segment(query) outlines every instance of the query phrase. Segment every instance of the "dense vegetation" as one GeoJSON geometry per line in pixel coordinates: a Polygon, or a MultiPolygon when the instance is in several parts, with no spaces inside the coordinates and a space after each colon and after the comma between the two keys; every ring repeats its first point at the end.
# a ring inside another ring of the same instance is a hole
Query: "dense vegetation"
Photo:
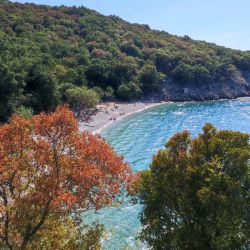
{"type": "Polygon", "coordinates": [[[50,250],[54,249],[61,250],[99,249],[103,229],[102,225],[84,226],[82,212],[92,210],[97,210],[103,207],[119,201],[119,194],[130,181],[133,176],[131,170],[121,156],[117,156],[112,148],[98,136],[79,132],[78,123],[73,114],[68,108],[58,107],[54,113],[37,115],[30,118],[15,115],[11,118],[10,122],[0,126],[0,250],[29,249],[50,250]]]}
{"type": "MultiPolygon", "coordinates": [[[[53,110],[59,103],[68,102],[66,92],[70,94],[72,101],[72,93],[78,96],[77,91],[82,95],[84,90],[80,88],[73,90],[76,86],[94,89],[103,98],[109,98],[113,96],[126,100],[150,94],[161,89],[162,80],[166,77],[173,80],[177,84],[191,82],[196,85],[205,84],[211,81],[222,82],[234,76],[236,70],[244,71],[250,69],[250,52],[242,52],[203,42],[193,40],[187,36],[181,37],[174,36],[164,32],[153,30],[147,25],[131,24],[115,16],[104,16],[96,12],[83,7],[51,7],[42,5],[11,3],[4,0],[0,0],[0,120],[4,122],[16,108],[31,108],[35,113],[53,110]]],[[[91,97],[96,98],[92,92],[91,97]]]]}
{"type": "Polygon", "coordinates": [[[250,180],[249,176],[250,168],[250,154],[249,135],[226,130],[218,130],[207,123],[197,138],[192,139],[187,131],[175,134],[167,143],[165,150],[160,150],[154,158],[149,170],[142,173],[138,188],[143,208],[141,219],[143,226],[141,234],[141,239],[146,241],[154,249],[186,249],[190,250],[200,249],[204,250],[249,249],[250,239],[250,180]]]}

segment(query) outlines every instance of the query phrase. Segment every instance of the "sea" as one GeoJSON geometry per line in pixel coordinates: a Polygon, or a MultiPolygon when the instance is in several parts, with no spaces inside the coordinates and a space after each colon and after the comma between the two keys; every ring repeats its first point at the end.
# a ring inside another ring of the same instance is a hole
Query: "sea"
{"type": "MultiPolygon", "coordinates": [[[[167,103],[163,105],[151,108],[127,117],[106,128],[102,133],[102,137],[113,146],[117,154],[123,155],[134,171],[139,171],[148,169],[153,156],[158,150],[163,148],[168,139],[176,133],[183,130],[189,130],[194,138],[201,132],[205,123],[211,123],[219,129],[227,129],[250,133],[250,98],[240,98],[233,100],[222,100],[216,101],[167,103]]],[[[102,249],[108,250],[139,249],[147,249],[147,246],[138,239],[138,234],[141,228],[140,219],[141,205],[132,203],[129,199],[125,198],[123,205],[116,207],[110,207],[88,216],[88,221],[98,221],[104,225],[106,230],[106,236],[102,243],[102,249]]]]}

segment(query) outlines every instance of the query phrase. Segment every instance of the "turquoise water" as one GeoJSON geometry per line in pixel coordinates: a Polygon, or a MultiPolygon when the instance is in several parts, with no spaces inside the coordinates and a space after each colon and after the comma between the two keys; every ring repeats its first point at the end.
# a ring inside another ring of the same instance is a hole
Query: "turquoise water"
{"type": "MultiPolygon", "coordinates": [[[[124,155],[125,160],[129,162],[133,170],[137,171],[147,169],[152,157],[165,143],[174,133],[186,129],[190,130],[193,136],[196,136],[201,130],[204,123],[208,122],[213,124],[220,129],[230,129],[250,133],[250,98],[241,98],[243,99],[201,102],[172,103],[146,110],[140,113],[128,117],[105,130],[102,135],[115,149],[118,154],[124,155]]],[[[147,249],[139,241],[135,239],[140,228],[139,215],[141,208],[140,206],[136,206],[126,202],[122,207],[105,209],[99,213],[94,217],[104,224],[108,232],[108,238],[103,244],[103,249],[147,249]]]]}

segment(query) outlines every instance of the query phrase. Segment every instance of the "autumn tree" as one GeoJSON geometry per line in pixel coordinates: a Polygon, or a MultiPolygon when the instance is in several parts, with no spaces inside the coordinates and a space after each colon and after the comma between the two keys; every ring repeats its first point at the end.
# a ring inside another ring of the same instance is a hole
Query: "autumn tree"
{"type": "Polygon", "coordinates": [[[32,250],[36,249],[43,250],[80,250],[84,249],[89,250],[101,250],[101,241],[104,235],[104,226],[100,224],[86,225],[83,223],[76,223],[71,217],[58,218],[58,216],[49,216],[42,228],[42,230],[39,230],[36,235],[32,238],[32,242],[27,246],[27,250],[32,250]]]}
{"type": "Polygon", "coordinates": [[[46,235],[47,229],[53,221],[57,220],[57,227],[63,224],[63,220],[68,217],[74,220],[80,217],[82,212],[92,209],[96,210],[110,204],[118,199],[120,191],[125,185],[125,181],[131,178],[131,170],[123,161],[122,157],[116,155],[113,149],[104,141],[100,137],[92,135],[86,132],[80,134],[77,122],[72,113],[67,107],[58,107],[54,113],[37,115],[29,119],[17,115],[13,116],[9,123],[0,126],[0,243],[1,249],[29,249],[39,235],[46,235]]]}
{"type": "Polygon", "coordinates": [[[149,170],[142,173],[138,188],[143,208],[141,215],[142,229],[140,236],[142,240],[145,240],[152,249],[186,249],[190,250],[201,249],[205,250],[244,249],[249,249],[250,239],[250,203],[249,197],[250,193],[249,164],[250,155],[249,140],[249,135],[227,130],[218,130],[207,123],[197,138],[192,139],[188,131],[175,134],[167,143],[165,150],[160,150],[154,158],[149,170]]]}

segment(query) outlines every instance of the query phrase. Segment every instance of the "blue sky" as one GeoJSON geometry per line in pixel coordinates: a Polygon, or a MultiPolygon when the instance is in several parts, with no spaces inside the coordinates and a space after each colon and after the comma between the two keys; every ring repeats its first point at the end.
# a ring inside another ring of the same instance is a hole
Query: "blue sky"
{"type": "Polygon", "coordinates": [[[31,2],[52,5],[65,5],[70,6],[75,5],[77,6],[82,5],[107,15],[113,14],[119,16],[127,21],[145,24],[149,24],[151,28],[163,30],[176,35],[188,35],[195,39],[204,40],[237,49],[246,50],[250,50],[250,0],[156,0],[81,0],[24,0],[18,0],[20,3],[31,2]]]}

